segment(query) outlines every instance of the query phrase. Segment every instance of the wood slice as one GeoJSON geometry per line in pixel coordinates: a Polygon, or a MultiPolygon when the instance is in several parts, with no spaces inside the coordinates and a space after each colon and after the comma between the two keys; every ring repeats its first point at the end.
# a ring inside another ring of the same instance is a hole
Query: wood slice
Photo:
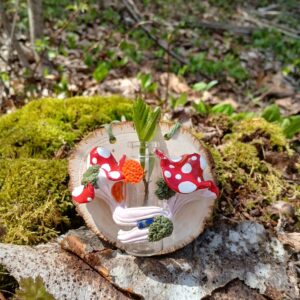
{"type": "MultiPolygon", "coordinates": [[[[97,146],[101,146],[110,150],[118,161],[123,154],[135,156],[139,153],[132,153],[133,149],[128,146],[129,142],[138,142],[138,138],[132,122],[123,122],[112,125],[113,133],[117,140],[115,144],[110,144],[108,134],[104,128],[96,130],[84,138],[75,148],[69,159],[70,190],[81,184],[82,175],[87,170],[87,158],[91,149],[97,146]]],[[[163,239],[162,247],[158,252],[150,255],[156,255],[169,253],[174,251],[183,247],[195,239],[204,229],[206,221],[211,217],[215,200],[211,197],[206,198],[205,193],[202,189],[184,196],[191,197],[195,200],[187,204],[175,215],[174,224],[174,230],[171,236],[163,239]]],[[[210,154],[200,141],[194,137],[188,129],[182,127],[169,141],[164,140],[163,135],[171,130],[172,123],[161,122],[154,140],[159,143],[159,148],[169,156],[173,157],[185,154],[198,153],[205,158],[207,165],[203,175],[205,180],[214,180],[212,159],[210,154]]],[[[126,251],[126,246],[117,240],[117,234],[120,228],[113,220],[111,210],[104,200],[96,197],[94,201],[86,204],[79,204],[74,202],[78,212],[83,218],[90,229],[101,238],[126,251]]]]}

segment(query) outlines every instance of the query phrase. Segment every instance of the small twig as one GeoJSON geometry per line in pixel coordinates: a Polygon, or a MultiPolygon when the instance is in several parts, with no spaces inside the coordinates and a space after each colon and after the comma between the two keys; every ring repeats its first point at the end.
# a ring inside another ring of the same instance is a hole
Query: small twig
{"type": "Polygon", "coordinates": [[[199,21],[195,22],[191,21],[187,21],[182,25],[177,24],[182,28],[186,27],[193,28],[198,28],[196,27],[204,28],[217,31],[228,31],[237,34],[244,35],[248,35],[252,33],[256,28],[255,27],[245,26],[240,26],[236,24],[213,22],[199,21]]]}
{"type": "Polygon", "coordinates": [[[300,39],[300,32],[284,27],[278,24],[274,24],[266,21],[264,20],[260,20],[254,16],[244,11],[241,12],[243,13],[245,20],[246,20],[255,24],[259,27],[263,28],[267,28],[276,30],[287,36],[297,39],[300,39]]]}
{"type": "Polygon", "coordinates": [[[166,107],[168,105],[169,93],[170,76],[170,65],[171,63],[169,51],[170,51],[170,44],[171,42],[168,36],[168,44],[167,61],[167,81],[166,90],[165,103],[166,107]]]}
{"type": "Polygon", "coordinates": [[[22,65],[30,70],[30,65],[27,57],[26,54],[21,46],[17,40],[15,36],[15,34],[10,25],[10,23],[7,18],[5,12],[4,8],[3,3],[4,2],[0,1],[0,14],[4,30],[5,30],[6,34],[8,37],[11,36],[11,42],[13,47],[16,51],[22,65]],[[13,32],[13,36],[12,34],[13,32]]]}
{"type": "Polygon", "coordinates": [[[148,21],[142,21],[138,23],[137,23],[126,33],[124,38],[122,38],[118,44],[118,48],[119,48],[123,41],[128,41],[129,37],[130,34],[139,27],[143,25],[145,25],[149,24],[154,23],[154,21],[150,21],[150,20],[148,21]]]}
{"type": "Polygon", "coordinates": [[[11,52],[11,50],[13,43],[13,39],[15,35],[16,23],[18,15],[19,7],[19,0],[17,0],[15,5],[16,7],[16,11],[13,18],[13,21],[11,30],[9,43],[8,48],[8,56],[7,60],[9,61],[10,56],[11,52]]]}
{"type": "MultiPolygon", "coordinates": [[[[180,63],[184,65],[188,63],[188,61],[170,49],[168,49],[168,45],[167,45],[152,34],[148,27],[144,26],[145,25],[139,25],[142,29],[148,36],[151,39],[160,47],[166,52],[180,63]]],[[[139,13],[133,1],[131,0],[123,0],[123,3],[126,9],[130,15],[136,23],[140,23],[142,24],[143,21],[139,15],[139,13]]]]}
{"type": "Polygon", "coordinates": [[[7,65],[9,65],[8,59],[7,61],[0,53],[0,59],[7,65]]]}

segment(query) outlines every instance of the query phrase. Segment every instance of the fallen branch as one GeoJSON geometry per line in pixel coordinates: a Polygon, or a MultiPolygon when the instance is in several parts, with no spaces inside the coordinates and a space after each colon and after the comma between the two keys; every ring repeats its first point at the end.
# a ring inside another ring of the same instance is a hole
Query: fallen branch
{"type": "Polygon", "coordinates": [[[146,33],[151,40],[152,40],[167,53],[172,57],[178,61],[180,63],[184,65],[188,63],[188,61],[183,57],[176,53],[168,47],[167,43],[164,41],[160,40],[155,36],[151,33],[150,29],[146,26],[144,22],[145,22],[140,16],[140,14],[133,1],[131,0],[123,0],[123,3],[126,9],[135,22],[139,24],[140,28],[146,33]]]}
{"type": "Polygon", "coordinates": [[[252,33],[256,28],[251,26],[240,26],[236,24],[229,24],[214,22],[197,21],[197,22],[190,21],[186,21],[182,27],[196,28],[200,27],[212,30],[219,31],[228,31],[237,34],[244,35],[248,35],[252,33]]]}
{"type": "Polygon", "coordinates": [[[254,24],[261,28],[264,28],[273,29],[280,32],[285,35],[296,39],[300,39],[300,32],[285,27],[278,24],[276,24],[269,22],[268,21],[259,19],[252,15],[244,11],[241,11],[243,15],[245,20],[254,24]]]}

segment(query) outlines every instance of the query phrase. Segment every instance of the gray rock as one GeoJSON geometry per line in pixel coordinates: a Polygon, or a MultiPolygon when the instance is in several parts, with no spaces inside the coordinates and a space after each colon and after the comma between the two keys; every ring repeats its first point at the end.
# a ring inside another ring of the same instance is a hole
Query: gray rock
{"type": "Polygon", "coordinates": [[[70,231],[59,239],[63,248],[77,255],[73,256],[60,249],[57,243],[42,245],[33,248],[24,246],[0,245],[0,263],[5,265],[16,278],[41,275],[47,285],[48,290],[54,294],[58,299],[91,299],[92,292],[97,291],[98,299],[125,297],[122,293],[113,288],[110,283],[121,290],[133,293],[145,299],[171,299],[189,300],[205,298],[234,280],[238,279],[248,286],[249,290],[256,289],[261,294],[273,299],[299,299],[299,292],[296,273],[282,244],[276,238],[269,236],[263,226],[250,222],[244,222],[235,226],[227,225],[222,223],[215,227],[207,230],[191,244],[181,250],[169,255],[158,257],[142,258],[129,255],[102,242],[89,230],[85,228],[70,231]],[[84,282],[84,288],[78,284],[84,282]],[[91,291],[89,295],[84,295],[87,291],[91,291]],[[96,271],[102,275],[98,277],[96,271]],[[79,256],[82,260],[78,261],[79,256]]]}
{"type": "Polygon", "coordinates": [[[35,247],[11,245],[9,244],[0,244],[0,264],[4,265],[7,269],[18,281],[22,278],[30,277],[35,278],[40,275],[44,281],[47,291],[53,295],[58,300],[62,299],[79,300],[120,299],[129,299],[117,290],[95,271],[80,259],[73,255],[61,249],[59,243],[49,243],[44,245],[40,245],[35,247]]]}

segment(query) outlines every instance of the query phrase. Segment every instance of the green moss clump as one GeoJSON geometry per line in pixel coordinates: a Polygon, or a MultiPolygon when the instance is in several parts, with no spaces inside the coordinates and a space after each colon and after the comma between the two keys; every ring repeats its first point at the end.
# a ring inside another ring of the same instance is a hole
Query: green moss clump
{"type": "Polygon", "coordinates": [[[262,138],[269,140],[271,147],[276,148],[280,150],[286,149],[288,144],[287,140],[284,135],[282,128],[277,124],[269,122],[262,118],[253,118],[251,119],[247,119],[239,122],[234,125],[232,129],[233,134],[229,136],[229,139],[244,140],[245,142],[249,142],[253,144],[263,144],[262,138]]]}
{"type": "Polygon", "coordinates": [[[29,157],[36,158],[50,158],[62,147],[70,148],[84,133],[91,131],[103,124],[108,123],[114,120],[119,120],[123,114],[127,119],[131,118],[131,102],[119,96],[112,96],[110,97],[78,97],[66,99],[44,99],[31,102],[18,111],[0,118],[0,158],[25,158],[29,157]]]}
{"type": "Polygon", "coordinates": [[[154,222],[149,226],[149,232],[148,237],[150,242],[153,242],[158,241],[166,237],[171,235],[173,231],[173,224],[171,220],[163,216],[158,216],[154,218],[154,222]]]}
{"type": "Polygon", "coordinates": [[[218,179],[222,187],[224,193],[231,197],[234,195],[249,198],[251,193],[258,194],[265,197],[269,201],[275,201],[284,189],[284,179],[282,175],[269,164],[259,159],[257,149],[253,145],[235,141],[231,141],[222,145],[216,149],[211,149],[216,166],[216,171],[218,179]]]}
{"type": "Polygon", "coordinates": [[[21,244],[34,244],[46,241],[57,236],[63,225],[67,225],[69,222],[68,214],[73,206],[70,200],[70,195],[68,189],[68,183],[67,160],[61,160],[21,159],[2,159],[0,162],[1,167],[0,170],[0,214],[1,222],[5,228],[5,233],[0,239],[2,242],[21,244]]]}
{"type": "Polygon", "coordinates": [[[258,214],[257,219],[265,223],[270,222],[271,216],[265,208],[272,202],[280,200],[288,201],[290,197],[294,198],[300,195],[296,188],[296,186],[285,179],[283,174],[269,163],[261,159],[259,152],[254,144],[239,141],[235,135],[230,135],[231,139],[227,139],[225,143],[217,147],[211,148],[211,152],[215,162],[215,169],[216,173],[222,193],[221,194],[220,202],[221,213],[231,217],[238,218],[245,213],[253,213],[258,214]]]}
{"type": "Polygon", "coordinates": [[[228,116],[224,114],[218,113],[219,114],[215,114],[209,115],[206,121],[207,125],[212,127],[216,127],[224,132],[231,130],[233,123],[232,119],[228,116]]]}

